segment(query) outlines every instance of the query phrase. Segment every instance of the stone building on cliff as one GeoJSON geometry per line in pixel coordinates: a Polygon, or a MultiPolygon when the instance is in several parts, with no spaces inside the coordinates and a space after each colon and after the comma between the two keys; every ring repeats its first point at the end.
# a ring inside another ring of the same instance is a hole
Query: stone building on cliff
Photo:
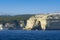
{"type": "Polygon", "coordinates": [[[36,29],[40,30],[44,30],[48,29],[48,30],[52,29],[52,30],[56,29],[60,29],[60,14],[54,13],[55,14],[49,13],[51,14],[38,14],[29,18],[27,21],[27,26],[26,24],[25,29],[30,30],[36,30],[36,29]]]}

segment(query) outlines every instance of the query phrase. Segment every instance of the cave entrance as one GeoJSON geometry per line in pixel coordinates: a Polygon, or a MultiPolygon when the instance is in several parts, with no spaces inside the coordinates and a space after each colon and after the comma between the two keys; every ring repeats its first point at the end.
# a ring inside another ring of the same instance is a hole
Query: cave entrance
{"type": "Polygon", "coordinates": [[[38,21],[36,26],[33,27],[32,30],[41,30],[42,28],[41,27],[41,23],[42,22],[38,21]]]}

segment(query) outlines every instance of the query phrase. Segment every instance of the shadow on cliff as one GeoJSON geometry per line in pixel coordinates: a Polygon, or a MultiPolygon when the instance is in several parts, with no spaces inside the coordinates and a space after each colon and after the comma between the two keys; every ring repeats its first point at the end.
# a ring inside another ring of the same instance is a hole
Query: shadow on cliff
{"type": "Polygon", "coordinates": [[[19,21],[15,20],[13,20],[14,27],[13,25],[13,27],[9,27],[8,31],[9,30],[19,30],[23,28],[21,27],[20,26],[19,21]]]}
{"type": "Polygon", "coordinates": [[[30,30],[42,30],[40,21],[37,22],[39,23],[30,30]]]}

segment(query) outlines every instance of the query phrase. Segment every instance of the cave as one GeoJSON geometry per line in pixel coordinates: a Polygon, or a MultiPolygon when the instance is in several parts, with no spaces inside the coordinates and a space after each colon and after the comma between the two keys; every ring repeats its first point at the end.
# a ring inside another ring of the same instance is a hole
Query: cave
{"type": "Polygon", "coordinates": [[[42,30],[41,26],[41,22],[39,20],[37,24],[37,25],[32,28],[32,30],[42,30]]]}

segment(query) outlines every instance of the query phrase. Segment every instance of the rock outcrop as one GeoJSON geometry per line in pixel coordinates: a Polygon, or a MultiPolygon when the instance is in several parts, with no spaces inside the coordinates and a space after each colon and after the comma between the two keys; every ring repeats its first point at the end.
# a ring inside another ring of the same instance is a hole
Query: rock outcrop
{"type": "Polygon", "coordinates": [[[26,29],[32,30],[31,29],[36,26],[37,26],[40,21],[41,28],[44,30],[46,29],[46,23],[47,25],[46,20],[48,15],[35,15],[37,16],[33,16],[29,19],[27,21],[26,29]]]}
{"type": "Polygon", "coordinates": [[[56,27],[53,26],[52,28],[52,25],[54,25],[54,24],[56,25],[55,23],[58,23],[59,22],[59,25],[60,25],[60,21],[59,21],[60,20],[60,15],[59,14],[40,14],[40,15],[36,15],[31,17],[27,20],[27,25],[25,26],[25,29],[27,29],[27,30],[31,30],[35,27],[37,28],[39,26],[40,27],[40,29],[45,30],[45,29],[56,29],[57,28],[58,29],[59,28],[60,29],[59,26],[58,27],[56,26],[56,27]],[[54,22],[54,23],[53,22],[54,22]],[[53,24],[52,24],[53,23],[53,24]],[[39,25],[40,25],[40,26],[39,25]]]}
{"type": "Polygon", "coordinates": [[[0,24],[0,30],[3,30],[3,26],[4,25],[0,24]]]}

